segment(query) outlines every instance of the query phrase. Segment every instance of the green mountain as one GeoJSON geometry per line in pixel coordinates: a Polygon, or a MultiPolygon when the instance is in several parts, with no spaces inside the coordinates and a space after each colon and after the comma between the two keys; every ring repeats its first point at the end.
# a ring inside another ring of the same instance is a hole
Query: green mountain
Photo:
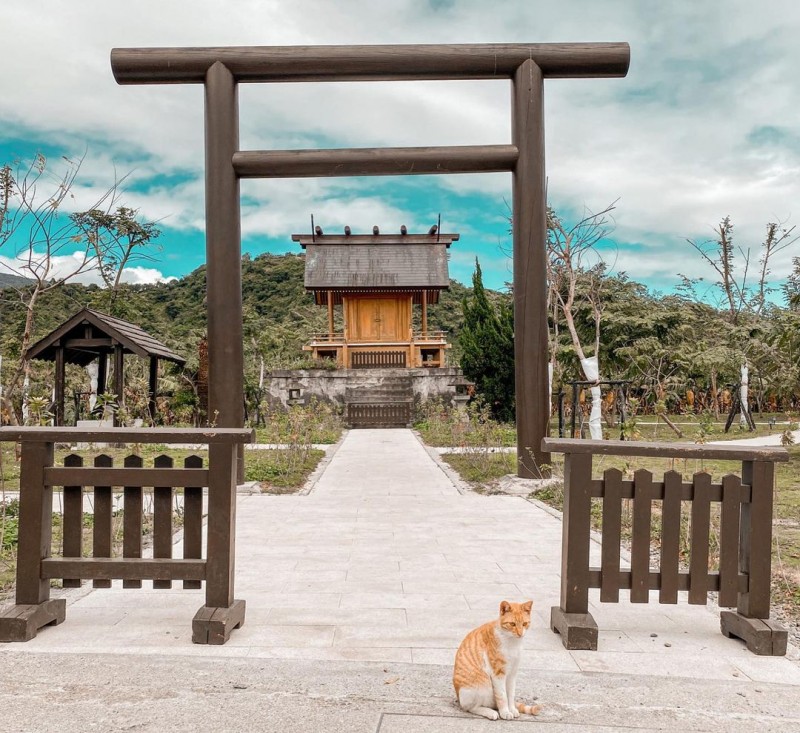
{"type": "Polygon", "coordinates": [[[23,287],[31,282],[29,279],[16,275],[4,273],[0,273],[0,289],[11,287],[23,287]]]}

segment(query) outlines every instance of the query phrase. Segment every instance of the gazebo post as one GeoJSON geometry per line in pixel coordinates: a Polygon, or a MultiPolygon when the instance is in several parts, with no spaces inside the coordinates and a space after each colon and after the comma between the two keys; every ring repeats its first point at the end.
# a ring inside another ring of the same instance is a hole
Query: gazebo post
{"type": "MultiPolygon", "coordinates": [[[[114,349],[114,390],[118,405],[118,409],[122,407],[123,403],[124,381],[124,354],[122,345],[115,342],[114,349]]],[[[118,410],[115,410],[113,418],[113,423],[114,427],[118,427],[120,423],[118,415],[118,410]]]]}
{"type": "Polygon", "coordinates": [[[107,353],[100,351],[98,355],[98,366],[97,389],[97,396],[104,394],[106,390],[108,357],[107,353]]]}
{"type": "Polygon", "coordinates": [[[158,371],[158,358],[151,355],[150,360],[149,369],[148,408],[152,424],[155,424],[157,387],[158,371]]]}
{"type": "Polygon", "coordinates": [[[55,426],[64,426],[65,398],[65,357],[63,345],[59,344],[56,349],[55,356],[55,407],[54,422],[55,426]]]}

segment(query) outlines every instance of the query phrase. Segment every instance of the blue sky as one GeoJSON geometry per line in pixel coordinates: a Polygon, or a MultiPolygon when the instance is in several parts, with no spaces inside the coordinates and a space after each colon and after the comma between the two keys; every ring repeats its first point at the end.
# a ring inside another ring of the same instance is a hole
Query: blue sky
{"type": "MultiPolygon", "coordinates": [[[[800,187],[800,51],[797,43],[800,8],[788,0],[756,4],[742,0],[684,3],[505,0],[491,4],[469,0],[338,0],[255,1],[189,0],[110,2],[106,0],[4,0],[0,8],[6,58],[19,61],[0,65],[0,162],[42,150],[57,168],[60,156],[85,157],[72,207],[83,208],[118,175],[127,175],[124,201],[163,229],[157,261],[129,273],[132,280],[147,281],[184,274],[204,262],[203,207],[203,98],[200,86],[117,86],[110,72],[109,54],[112,47],[382,43],[432,43],[628,41],[631,46],[631,70],[625,79],[551,80],[546,83],[546,148],[550,202],[567,221],[618,200],[612,232],[601,251],[610,267],[663,292],[675,288],[679,272],[696,277],[710,274],[686,240],[707,240],[723,216],[732,216],[737,246],[757,248],[768,221],[797,222],[800,187]]],[[[413,231],[427,230],[441,212],[443,228],[462,235],[452,249],[451,275],[468,284],[477,255],[489,286],[500,287],[510,279],[508,223],[509,175],[261,181],[242,182],[243,251],[298,252],[290,234],[309,230],[311,213],[326,231],[340,231],[345,223],[357,232],[398,230],[403,223],[413,231]]],[[[510,142],[509,85],[505,82],[421,82],[388,84],[242,85],[240,92],[242,149],[489,144],[510,142]]],[[[800,250],[795,244],[777,256],[771,271],[776,282],[785,277],[800,250]]],[[[10,264],[9,244],[0,250],[0,263],[10,264]]]]}

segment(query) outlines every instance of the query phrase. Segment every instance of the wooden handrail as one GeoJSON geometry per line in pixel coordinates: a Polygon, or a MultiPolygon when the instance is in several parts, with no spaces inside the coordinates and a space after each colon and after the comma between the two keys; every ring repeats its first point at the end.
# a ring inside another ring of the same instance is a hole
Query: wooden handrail
{"type": "Polygon", "coordinates": [[[543,451],[548,452],[583,454],[657,457],[674,458],[703,458],[725,460],[764,460],[774,462],[788,462],[791,458],[784,447],[754,447],[738,445],[675,443],[653,443],[638,441],[588,440],[561,438],[544,438],[541,445],[543,451]]]}
{"type": "Polygon", "coordinates": [[[218,444],[251,443],[255,441],[255,431],[251,429],[227,428],[123,428],[49,427],[13,427],[9,426],[0,428],[0,442],[77,443],[93,443],[97,442],[120,443],[153,443],[218,444]]]}

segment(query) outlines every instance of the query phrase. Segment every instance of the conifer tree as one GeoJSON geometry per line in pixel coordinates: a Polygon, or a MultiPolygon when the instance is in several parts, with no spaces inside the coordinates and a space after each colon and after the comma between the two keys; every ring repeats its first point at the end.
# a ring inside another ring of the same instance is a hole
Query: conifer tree
{"type": "Polygon", "coordinates": [[[463,303],[464,324],[459,339],[461,350],[461,365],[466,377],[474,382],[478,391],[490,408],[494,418],[501,421],[515,421],[514,377],[513,312],[510,304],[501,303],[496,306],[489,300],[483,285],[480,265],[476,258],[476,269],[472,279],[473,285],[472,297],[465,297],[463,303]]]}

